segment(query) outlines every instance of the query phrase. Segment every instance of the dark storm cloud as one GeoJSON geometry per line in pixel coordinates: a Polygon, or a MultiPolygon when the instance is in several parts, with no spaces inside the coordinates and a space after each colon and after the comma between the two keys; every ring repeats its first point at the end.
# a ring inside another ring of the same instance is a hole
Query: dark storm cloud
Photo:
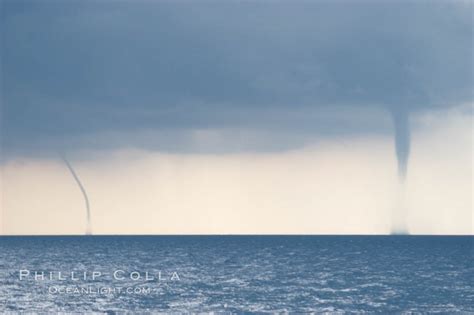
{"type": "MultiPolygon", "coordinates": [[[[6,151],[20,150],[47,142],[50,149],[61,145],[76,137],[94,138],[96,134],[107,132],[131,133],[144,129],[179,131],[188,128],[214,128],[281,129],[302,134],[372,132],[383,132],[379,117],[369,122],[360,118],[368,107],[380,107],[392,114],[397,133],[397,152],[402,169],[409,152],[408,116],[419,110],[458,105],[472,100],[472,24],[470,2],[308,2],[225,2],[121,2],[87,1],[66,2],[52,1],[4,1],[1,20],[3,92],[2,96],[3,146],[6,151]],[[344,119],[311,124],[303,115],[291,115],[295,111],[312,117],[331,108],[335,111],[344,106],[344,119]]],[[[122,141],[113,142],[118,146],[147,144],[125,136],[122,141]]]]}

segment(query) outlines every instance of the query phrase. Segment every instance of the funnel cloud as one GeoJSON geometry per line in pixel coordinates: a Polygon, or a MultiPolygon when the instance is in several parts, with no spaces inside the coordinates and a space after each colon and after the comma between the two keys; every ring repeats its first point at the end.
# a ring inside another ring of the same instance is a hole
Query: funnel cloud
{"type": "Polygon", "coordinates": [[[394,127],[395,147],[396,154],[398,165],[398,171],[399,177],[401,182],[404,182],[407,175],[408,164],[410,152],[410,136],[409,115],[406,110],[399,110],[397,111],[392,111],[392,115],[394,127]]]}

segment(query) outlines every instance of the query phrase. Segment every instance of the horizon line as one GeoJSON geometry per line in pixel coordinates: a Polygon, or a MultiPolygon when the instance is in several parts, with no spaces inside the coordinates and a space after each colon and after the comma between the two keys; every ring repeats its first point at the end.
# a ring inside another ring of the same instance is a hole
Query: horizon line
{"type": "Polygon", "coordinates": [[[474,234],[328,234],[259,234],[236,234],[232,233],[226,234],[107,234],[102,234],[29,234],[0,234],[0,237],[88,237],[119,236],[148,236],[171,237],[177,236],[180,237],[197,236],[226,237],[230,237],[249,236],[253,237],[282,236],[288,237],[309,236],[372,236],[377,237],[377,236],[400,237],[416,237],[420,236],[439,237],[474,237],[474,234]]]}

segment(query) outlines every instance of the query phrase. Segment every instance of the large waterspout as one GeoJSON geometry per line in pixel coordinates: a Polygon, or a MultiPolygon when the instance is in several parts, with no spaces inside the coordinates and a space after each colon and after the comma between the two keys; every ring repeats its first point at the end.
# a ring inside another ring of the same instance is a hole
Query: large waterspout
{"type": "Polygon", "coordinates": [[[391,234],[408,234],[408,230],[406,216],[405,185],[407,174],[408,164],[410,152],[410,134],[409,113],[406,108],[398,108],[393,110],[392,111],[392,115],[394,127],[395,148],[398,165],[398,173],[399,181],[396,194],[396,201],[395,206],[392,211],[391,226],[391,234]]]}

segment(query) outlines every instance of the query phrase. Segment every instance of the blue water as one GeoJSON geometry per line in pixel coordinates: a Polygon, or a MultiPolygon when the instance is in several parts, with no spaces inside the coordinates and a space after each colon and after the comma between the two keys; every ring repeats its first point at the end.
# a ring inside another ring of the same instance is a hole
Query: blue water
{"type": "Polygon", "coordinates": [[[411,312],[474,312],[474,237],[392,236],[118,236],[62,237],[0,237],[0,312],[16,311],[113,312],[127,311],[194,312],[248,312],[252,313],[273,312],[338,312],[363,311],[385,313],[411,312]],[[53,273],[51,279],[34,279],[33,272],[53,273]],[[86,273],[86,279],[71,280],[71,272],[86,273]],[[133,281],[128,275],[137,271],[141,278],[133,281]],[[100,276],[91,280],[91,272],[101,272],[100,276]],[[155,276],[152,280],[144,278],[146,272],[155,276]],[[65,280],[59,280],[57,274],[60,270],[65,280]],[[113,273],[118,270],[119,279],[113,279],[113,273]],[[156,277],[161,270],[162,280],[156,277]],[[73,290],[91,290],[84,293],[73,290]],[[179,278],[171,279],[174,272],[179,278]],[[117,292],[118,288],[130,292],[117,292]],[[20,281],[20,269],[24,276],[20,281]]]}

